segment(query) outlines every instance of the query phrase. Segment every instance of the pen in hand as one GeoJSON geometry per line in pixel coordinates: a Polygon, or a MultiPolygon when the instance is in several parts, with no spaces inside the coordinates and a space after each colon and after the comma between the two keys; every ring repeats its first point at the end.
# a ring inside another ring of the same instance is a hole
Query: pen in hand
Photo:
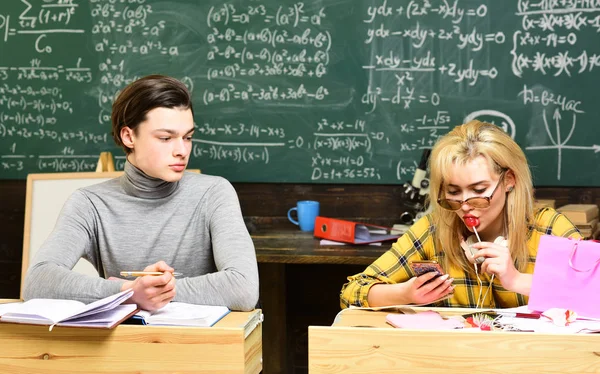
{"type": "MultiPolygon", "coordinates": [[[[159,276],[164,274],[166,272],[156,271],[122,271],[121,270],[120,275],[126,277],[139,277],[148,275],[155,276],[159,276]]],[[[177,272],[171,272],[174,277],[182,276],[184,274],[177,272]]]]}
{"type": "Polygon", "coordinates": [[[495,313],[501,316],[517,318],[535,319],[539,319],[542,315],[542,313],[536,312],[529,313],[511,312],[510,312],[499,311],[495,313]]]}

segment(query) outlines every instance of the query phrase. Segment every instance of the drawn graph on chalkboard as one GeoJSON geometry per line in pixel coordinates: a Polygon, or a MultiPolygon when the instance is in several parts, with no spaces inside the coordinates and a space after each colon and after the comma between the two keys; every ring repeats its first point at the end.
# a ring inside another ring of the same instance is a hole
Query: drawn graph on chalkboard
{"type": "Polygon", "coordinates": [[[562,158],[563,149],[578,150],[593,150],[595,153],[600,152],[600,145],[585,146],[567,145],[567,144],[575,132],[577,120],[577,114],[572,112],[572,118],[564,117],[562,116],[559,108],[556,108],[550,121],[546,110],[543,111],[543,120],[545,131],[552,144],[551,145],[531,146],[526,147],[526,150],[544,150],[557,149],[557,179],[561,180],[562,158]],[[568,125],[570,120],[570,128],[566,137],[562,140],[561,125],[568,125]],[[553,124],[555,128],[555,134],[553,135],[551,128],[553,124]]]}
{"type": "MultiPolygon", "coordinates": [[[[596,153],[600,152],[600,145],[585,146],[569,145],[567,144],[571,139],[575,131],[577,120],[576,113],[572,113],[572,117],[570,124],[568,118],[563,118],[558,107],[552,115],[552,119],[549,120],[546,110],[542,111],[543,119],[544,129],[551,143],[550,145],[544,145],[528,146],[524,149],[528,151],[557,149],[557,180],[561,180],[562,160],[562,151],[566,149],[575,150],[592,150],[596,153]],[[570,126],[568,134],[564,139],[562,137],[561,126],[570,126]],[[555,133],[552,132],[551,125],[555,127],[555,133]]],[[[495,124],[502,128],[505,131],[515,140],[516,128],[512,119],[504,113],[495,110],[485,109],[470,113],[465,118],[463,122],[465,123],[471,120],[476,119],[495,124]]]]}
{"type": "Polygon", "coordinates": [[[487,109],[483,109],[471,113],[466,116],[463,122],[466,123],[472,120],[477,119],[486,122],[498,125],[500,127],[511,136],[511,138],[515,139],[516,130],[514,122],[508,115],[502,112],[495,110],[487,109]]]}

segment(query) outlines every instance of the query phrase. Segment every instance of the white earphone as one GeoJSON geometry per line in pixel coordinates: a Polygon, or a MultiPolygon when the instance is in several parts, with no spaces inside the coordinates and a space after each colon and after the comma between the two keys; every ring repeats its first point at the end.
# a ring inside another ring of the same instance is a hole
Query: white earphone
{"type": "MultiPolygon", "coordinates": [[[[481,264],[485,261],[485,257],[480,257],[476,259],[474,257],[478,250],[472,246],[474,244],[478,242],[477,238],[473,235],[471,235],[465,241],[461,242],[461,246],[465,252],[465,254],[474,265],[475,272],[479,286],[479,295],[477,301],[476,308],[483,307],[483,303],[484,303],[489,291],[493,285],[495,275],[493,273],[488,287],[488,288],[482,298],[483,285],[478,271],[477,264],[481,264]]],[[[494,241],[495,244],[501,245],[508,248],[508,243],[506,239],[502,236],[498,236],[494,241]]]]}

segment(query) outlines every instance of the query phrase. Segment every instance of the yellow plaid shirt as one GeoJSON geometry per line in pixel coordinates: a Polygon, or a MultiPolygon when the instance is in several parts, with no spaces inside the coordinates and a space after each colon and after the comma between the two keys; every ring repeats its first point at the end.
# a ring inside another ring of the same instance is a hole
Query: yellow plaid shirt
{"type": "MultiPolygon", "coordinates": [[[[355,306],[368,307],[367,296],[371,287],[376,284],[390,284],[404,282],[414,276],[408,262],[422,260],[436,260],[442,264],[444,253],[432,234],[435,230],[429,214],[416,222],[391,248],[368,267],[364,272],[348,277],[348,282],[343,286],[340,297],[342,309],[351,305],[355,306]]],[[[541,236],[547,234],[557,236],[576,238],[581,238],[581,234],[569,220],[563,215],[550,208],[544,208],[536,213],[534,225],[529,228],[529,238],[527,242],[529,257],[525,273],[533,273],[537,250],[541,236]]],[[[434,306],[457,307],[476,307],[480,292],[480,287],[477,277],[466,272],[459,268],[453,267],[446,270],[453,279],[454,293],[450,298],[438,302],[434,306]]],[[[495,278],[490,291],[483,302],[483,308],[503,308],[514,307],[527,304],[528,297],[504,289],[499,280],[495,278]]],[[[491,276],[487,274],[479,274],[483,286],[481,298],[489,288],[491,276]]]]}

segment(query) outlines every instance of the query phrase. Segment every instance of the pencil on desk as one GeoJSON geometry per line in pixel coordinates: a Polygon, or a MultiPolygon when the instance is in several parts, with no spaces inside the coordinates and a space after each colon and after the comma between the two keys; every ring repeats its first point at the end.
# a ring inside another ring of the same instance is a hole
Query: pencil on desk
{"type": "MultiPolygon", "coordinates": [[[[159,276],[164,274],[164,272],[160,272],[160,271],[156,272],[138,271],[121,271],[120,274],[122,276],[139,277],[148,275],[155,276],[159,276]]],[[[181,276],[182,276],[182,273],[176,272],[171,273],[174,277],[181,276]]]]}

